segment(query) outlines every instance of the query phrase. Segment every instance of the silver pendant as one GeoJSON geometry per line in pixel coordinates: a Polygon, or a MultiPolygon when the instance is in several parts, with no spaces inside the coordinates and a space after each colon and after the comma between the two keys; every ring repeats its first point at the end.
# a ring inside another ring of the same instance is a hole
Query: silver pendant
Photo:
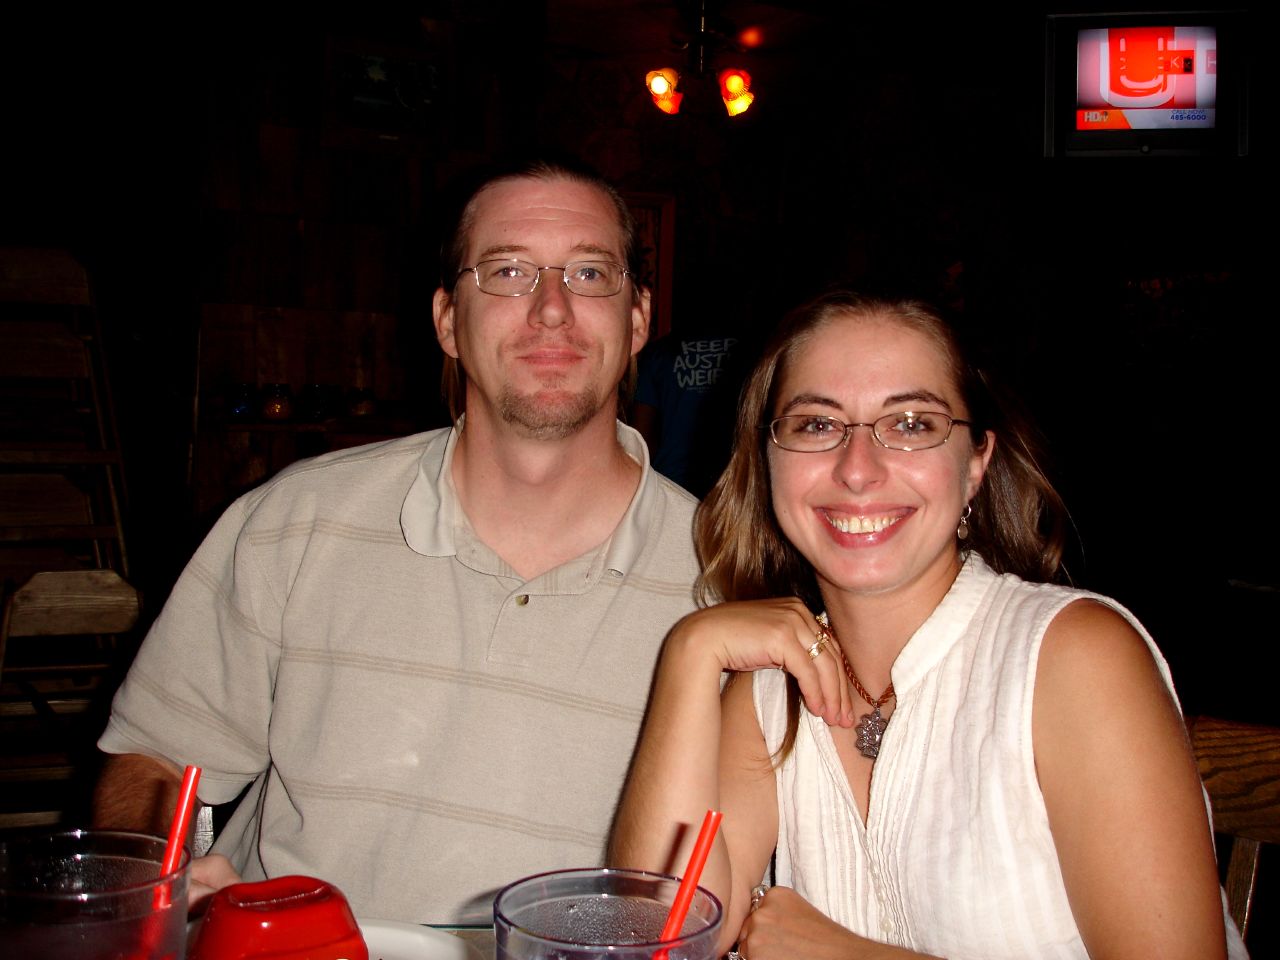
{"type": "Polygon", "coordinates": [[[881,743],[888,721],[881,716],[879,705],[875,706],[872,713],[862,715],[856,728],[857,736],[857,746],[863,756],[874,760],[878,755],[881,743]]]}

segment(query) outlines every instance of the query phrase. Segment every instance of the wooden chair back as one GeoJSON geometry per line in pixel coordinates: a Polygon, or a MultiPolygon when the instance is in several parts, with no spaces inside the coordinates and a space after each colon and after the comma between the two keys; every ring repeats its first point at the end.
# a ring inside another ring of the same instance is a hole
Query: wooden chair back
{"type": "Polygon", "coordinates": [[[1225,884],[1229,910],[1242,935],[1247,937],[1256,888],[1262,844],[1280,844],[1280,728],[1240,723],[1205,717],[1188,717],[1187,725],[1202,780],[1210,799],[1215,831],[1232,837],[1225,884]]]}
{"type": "Polygon", "coordinates": [[[88,278],[83,267],[68,251],[60,249],[5,247],[0,249],[0,301],[66,305],[71,306],[88,306],[91,302],[88,278]]]}
{"type": "Polygon", "coordinates": [[[103,645],[114,647],[116,635],[132,630],[139,617],[139,593],[111,569],[41,571],[16,587],[11,581],[4,584],[4,601],[0,616],[0,830],[56,824],[75,803],[92,768],[85,749],[97,732],[93,709],[115,654],[104,655],[103,645]],[[20,657],[13,657],[17,644],[8,644],[9,638],[24,638],[20,657]]]}
{"type": "MultiPolygon", "coordinates": [[[[137,591],[112,569],[47,571],[36,574],[15,590],[6,590],[0,626],[0,680],[4,679],[6,646],[10,637],[61,637],[123,634],[132,629],[140,616],[140,600],[137,591]]],[[[49,650],[49,661],[70,670],[77,669],[73,664],[59,663],[56,650],[49,650]]]]}
{"type": "Polygon", "coordinates": [[[21,581],[36,571],[80,566],[113,568],[128,576],[123,519],[125,493],[123,465],[99,323],[84,268],[66,251],[0,247],[0,499],[14,510],[0,510],[0,571],[21,581]],[[55,485],[79,487],[90,510],[88,517],[65,520],[44,509],[52,504],[55,485]]]}

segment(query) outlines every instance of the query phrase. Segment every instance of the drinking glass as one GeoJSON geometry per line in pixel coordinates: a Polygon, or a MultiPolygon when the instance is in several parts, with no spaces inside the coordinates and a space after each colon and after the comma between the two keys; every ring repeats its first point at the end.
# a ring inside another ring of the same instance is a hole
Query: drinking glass
{"type": "Polygon", "coordinates": [[[190,854],[185,849],[179,870],[160,876],[166,840],[143,834],[112,831],[74,830],[50,834],[35,834],[0,840],[0,957],[73,957],[82,960],[183,960],[185,945],[190,854]]]}
{"type": "Polygon", "coordinates": [[[662,942],[660,935],[679,885],[679,878],[641,871],[612,869],[576,869],[540,874],[517,881],[501,890],[494,902],[496,960],[652,960],[662,950],[668,960],[714,960],[723,911],[717,898],[699,886],[679,936],[662,942]]]}

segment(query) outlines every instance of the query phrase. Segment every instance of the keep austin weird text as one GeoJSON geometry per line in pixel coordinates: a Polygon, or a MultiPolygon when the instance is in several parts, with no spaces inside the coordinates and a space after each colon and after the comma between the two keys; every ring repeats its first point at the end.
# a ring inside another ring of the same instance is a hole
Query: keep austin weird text
{"type": "Polygon", "coordinates": [[[672,368],[682,389],[694,389],[714,386],[719,380],[725,364],[737,342],[737,338],[718,338],[720,339],[683,340],[680,344],[680,353],[675,357],[672,368]]]}

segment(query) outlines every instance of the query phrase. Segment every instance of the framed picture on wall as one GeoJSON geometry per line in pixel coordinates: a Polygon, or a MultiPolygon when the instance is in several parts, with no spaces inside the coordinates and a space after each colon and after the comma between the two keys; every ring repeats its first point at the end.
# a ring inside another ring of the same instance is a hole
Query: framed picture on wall
{"type": "Polygon", "coordinates": [[[368,39],[331,36],[326,45],[326,72],[327,88],[322,119],[321,137],[323,146],[344,148],[407,149],[420,152],[435,148],[439,139],[439,110],[443,81],[442,63],[412,47],[376,42],[368,39]]]}
{"type": "Polygon", "coordinates": [[[622,192],[636,222],[638,247],[642,265],[641,281],[649,287],[652,295],[650,341],[670,331],[672,319],[672,287],[673,279],[675,201],[672,195],[649,193],[622,192]]]}

